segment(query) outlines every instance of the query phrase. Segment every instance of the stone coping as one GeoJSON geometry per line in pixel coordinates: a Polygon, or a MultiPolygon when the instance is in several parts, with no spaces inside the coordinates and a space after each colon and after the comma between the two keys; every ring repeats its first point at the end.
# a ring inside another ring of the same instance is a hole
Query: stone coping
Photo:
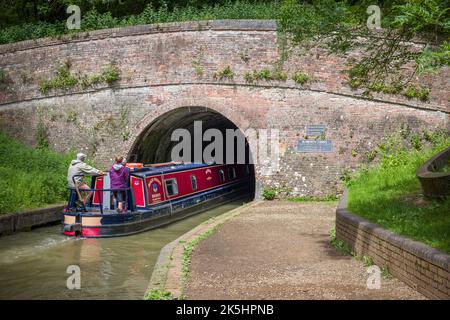
{"type": "MultiPolygon", "coordinates": [[[[59,45],[69,43],[97,40],[108,38],[115,38],[129,36],[135,36],[147,34],[183,32],[204,31],[253,31],[272,32],[278,30],[278,25],[276,20],[259,19],[220,19],[216,20],[187,21],[179,22],[169,22],[139,25],[102,29],[65,34],[55,37],[49,37],[27,40],[0,45],[0,54],[13,52],[41,47],[59,45]]],[[[410,42],[421,45],[425,45],[429,42],[417,36],[410,42]]],[[[382,31],[377,31],[370,37],[379,37],[382,31]]]]}
{"type": "Polygon", "coordinates": [[[42,38],[22,41],[8,44],[0,45],[0,54],[32,49],[40,47],[59,45],[67,43],[81,42],[97,40],[109,38],[114,38],[147,34],[181,32],[204,31],[210,30],[219,31],[277,31],[277,23],[273,20],[239,20],[229,19],[227,20],[216,20],[196,21],[178,22],[151,24],[122,27],[107,29],[101,29],[92,31],[61,35],[59,38],[42,38]]]}
{"type": "Polygon", "coordinates": [[[370,222],[358,216],[351,213],[346,209],[348,198],[348,190],[346,190],[340,200],[336,213],[336,219],[342,218],[346,220],[346,222],[362,230],[369,232],[399,248],[412,254],[430,263],[449,271],[450,261],[450,255],[429,246],[421,242],[415,241],[385,229],[378,225],[370,222]]]}
{"type": "Polygon", "coordinates": [[[62,217],[62,211],[65,204],[55,204],[42,208],[32,209],[20,212],[0,215],[0,236],[14,233],[20,231],[28,231],[36,227],[42,226],[60,221],[62,217]]]}
{"type": "Polygon", "coordinates": [[[421,166],[416,172],[416,176],[419,180],[423,191],[426,196],[431,197],[444,197],[450,194],[450,172],[445,172],[435,171],[443,168],[450,160],[450,147],[449,147],[437,154],[432,157],[421,166]]]}

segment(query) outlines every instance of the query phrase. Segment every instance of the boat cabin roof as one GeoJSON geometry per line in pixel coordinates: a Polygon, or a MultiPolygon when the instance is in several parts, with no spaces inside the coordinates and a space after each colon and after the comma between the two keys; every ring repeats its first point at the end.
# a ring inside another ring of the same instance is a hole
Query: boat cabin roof
{"type": "Polygon", "coordinates": [[[141,177],[145,177],[145,176],[162,174],[175,172],[199,168],[211,166],[210,164],[198,163],[194,163],[184,164],[181,163],[177,164],[170,164],[159,166],[146,165],[142,168],[132,170],[130,175],[141,177]]]}

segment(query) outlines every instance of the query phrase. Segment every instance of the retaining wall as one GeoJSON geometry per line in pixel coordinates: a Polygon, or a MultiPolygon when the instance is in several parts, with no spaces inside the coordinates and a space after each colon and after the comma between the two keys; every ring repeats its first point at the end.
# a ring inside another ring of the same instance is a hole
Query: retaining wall
{"type": "Polygon", "coordinates": [[[0,236],[14,233],[20,231],[28,231],[35,227],[41,226],[57,222],[61,220],[61,216],[64,205],[62,204],[58,204],[43,208],[35,209],[21,212],[8,214],[4,214],[0,215],[0,236]]]}
{"type": "Polygon", "coordinates": [[[372,258],[375,264],[381,267],[387,266],[390,273],[427,297],[433,299],[450,299],[450,272],[449,268],[450,262],[450,255],[419,242],[411,240],[405,237],[398,235],[349,212],[346,208],[347,198],[347,191],[342,198],[336,213],[336,235],[337,239],[345,242],[350,245],[355,253],[362,256],[368,256],[372,258]]]}

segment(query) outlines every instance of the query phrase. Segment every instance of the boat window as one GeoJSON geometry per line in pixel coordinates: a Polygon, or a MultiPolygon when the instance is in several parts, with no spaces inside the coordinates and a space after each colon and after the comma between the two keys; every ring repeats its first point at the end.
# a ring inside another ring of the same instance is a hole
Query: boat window
{"type": "Polygon", "coordinates": [[[249,165],[247,165],[246,164],[245,169],[246,176],[249,176],[250,172],[249,165]]]}
{"type": "Polygon", "coordinates": [[[219,172],[220,182],[224,182],[225,180],[225,175],[223,170],[219,170],[219,172]]]}
{"type": "Polygon", "coordinates": [[[230,167],[228,170],[228,174],[231,181],[232,180],[236,178],[236,172],[234,167],[230,167]]]}
{"type": "Polygon", "coordinates": [[[165,181],[167,193],[169,197],[172,196],[174,196],[178,194],[178,190],[177,181],[174,177],[173,179],[169,179],[165,181]]]}
{"type": "Polygon", "coordinates": [[[197,180],[195,175],[191,175],[190,177],[191,179],[191,183],[192,189],[193,191],[197,190],[197,180]]]}

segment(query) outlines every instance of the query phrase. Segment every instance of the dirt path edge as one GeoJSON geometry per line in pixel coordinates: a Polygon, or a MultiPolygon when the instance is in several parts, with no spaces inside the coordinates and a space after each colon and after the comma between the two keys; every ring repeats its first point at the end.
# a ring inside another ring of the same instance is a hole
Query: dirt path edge
{"type": "Polygon", "coordinates": [[[255,206],[263,200],[255,200],[244,205],[216,217],[211,218],[192,229],[175,240],[169,243],[162,248],[158,257],[144,297],[151,291],[158,291],[171,294],[172,299],[182,299],[185,285],[182,277],[183,271],[183,254],[185,245],[204,234],[213,230],[218,226],[241,213],[249,208],[255,206]]]}

